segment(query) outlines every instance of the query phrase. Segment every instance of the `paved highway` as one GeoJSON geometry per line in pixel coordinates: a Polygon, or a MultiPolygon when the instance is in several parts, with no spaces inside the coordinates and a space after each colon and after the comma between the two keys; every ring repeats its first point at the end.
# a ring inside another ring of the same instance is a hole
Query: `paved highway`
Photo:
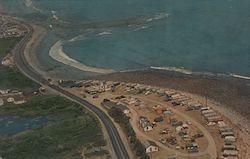
{"type": "Polygon", "coordinates": [[[102,121],[107,130],[109,136],[114,150],[117,158],[120,159],[129,159],[129,157],[121,138],[118,133],[118,132],[110,118],[101,110],[87,101],[82,99],[63,89],[56,85],[51,84],[43,77],[31,67],[25,58],[24,53],[24,49],[31,38],[32,37],[33,29],[31,26],[28,26],[29,30],[29,33],[18,43],[13,52],[16,65],[21,72],[29,78],[38,83],[42,85],[47,86],[59,93],[67,97],[72,100],[77,102],[81,104],[88,109],[96,114],[98,118],[102,121]]]}

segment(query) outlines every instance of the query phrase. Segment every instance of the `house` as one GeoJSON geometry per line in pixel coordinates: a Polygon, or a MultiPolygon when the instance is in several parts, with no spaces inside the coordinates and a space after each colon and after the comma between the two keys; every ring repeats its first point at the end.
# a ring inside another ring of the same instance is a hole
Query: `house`
{"type": "Polygon", "coordinates": [[[149,122],[147,118],[142,116],[139,118],[139,123],[143,129],[144,132],[153,130],[153,124],[149,122]]]}
{"type": "Polygon", "coordinates": [[[171,120],[170,118],[170,124],[173,126],[177,127],[178,126],[182,126],[183,124],[183,122],[182,121],[178,121],[176,118],[172,118],[171,120]]]}
{"type": "Polygon", "coordinates": [[[224,138],[228,136],[234,136],[234,134],[231,130],[230,132],[223,132],[221,133],[221,137],[224,138]]]}
{"type": "Polygon", "coordinates": [[[2,98],[0,98],[0,106],[3,106],[4,104],[4,102],[2,98]]]}
{"type": "Polygon", "coordinates": [[[162,113],[162,106],[158,105],[152,107],[154,111],[158,114],[162,113]]]}
{"type": "Polygon", "coordinates": [[[208,110],[210,110],[210,107],[205,106],[201,108],[201,111],[208,110]]]}
{"type": "Polygon", "coordinates": [[[168,97],[172,97],[174,95],[178,93],[171,91],[165,91],[165,95],[168,97]]]}
{"type": "Polygon", "coordinates": [[[162,113],[164,116],[171,115],[172,114],[171,110],[165,109],[164,110],[163,108],[162,113]]]}
{"type": "Polygon", "coordinates": [[[144,116],[140,116],[139,119],[139,123],[141,124],[149,120],[145,117],[144,116]]]}
{"type": "Polygon", "coordinates": [[[211,113],[214,113],[214,110],[210,109],[208,110],[202,110],[201,113],[203,115],[211,113]]]}
{"type": "Polygon", "coordinates": [[[186,144],[186,148],[188,152],[188,153],[192,153],[197,152],[199,151],[199,147],[197,143],[188,143],[190,144],[186,144]]]}
{"type": "Polygon", "coordinates": [[[236,150],[224,150],[223,152],[223,156],[227,157],[228,156],[238,156],[238,151],[236,150]]]}
{"type": "Polygon", "coordinates": [[[206,118],[209,117],[211,117],[217,116],[219,115],[215,112],[210,113],[202,115],[206,118]]]}
{"type": "Polygon", "coordinates": [[[227,144],[231,144],[235,142],[236,142],[236,137],[232,136],[226,136],[225,139],[225,143],[227,144]]]}
{"type": "Polygon", "coordinates": [[[2,95],[7,94],[11,91],[8,89],[6,90],[0,90],[0,94],[4,94],[2,95]]]}
{"type": "Polygon", "coordinates": [[[234,145],[223,145],[222,151],[227,150],[237,150],[236,146],[234,145]]]}
{"type": "Polygon", "coordinates": [[[188,129],[189,128],[188,124],[184,123],[183,123],[182,127],[185,129],[188,129]]]}
{"type": "Polygon", "coordinates": [[[224,132],[232,132],[234,130],[232,128],[225,126],[227,127],[223,127],[219,128],[219,130],[220,134],[224,132]]]}
{"type": "Polygon", "coordinates": [[[223,121],[222,117],[220,115],[216,115],[218,116],[206,117],[204,118],[209,122],[216,122],[223,121]]]}
{"type": "Polygon", "coordinates": [[[198,110],[202,108],[204,106],[200,103],[193,103],[188,106],[192,107],[194,110],[198,110]]]}
{"type": "Polygon", "coordinates": [[[181,126],[177,126],[176,129],[177,134],[178,133],[182,130],[183,130],[183,127],[181,126]]]}
{"type": "Polygon", "coordinates": [[[8,99],[7,97],[7,102],[10,103],[15,101],[13,97],[9,97],[8,99]]]}
{"type": "Polygon", "coordinates": [[[159,151],[159,147],[158,146],[155,142],[148,140],[146,140],[146,141],[142,143],[146,151],[146,153],[150,153],[159,151]]]}
{"type": "Polygon", "coordinates": [[[171,95],[171,100],[175,100],[180,98],[183,97],[179,94],[173,94],[175,95],[171,95]]]}
{"type": "Polygon", "coordinates": [[[17,105],[26,103],[26,101],[24,100],[21,100],[17,101],[13,101],[15,102],[13,103],[17,105]]]}
{"type": "Polygon", "coordinates": [[[148,121],[145,125],[144,123],[143,130],[144,132],[153,130],[153,124],[149,123],[148,121]]]}
{"type": "Polygon", "coordinates": [[[164,120],[162,116],[157,116],[154,120],[154,122],[162,122],[164,120]]]}

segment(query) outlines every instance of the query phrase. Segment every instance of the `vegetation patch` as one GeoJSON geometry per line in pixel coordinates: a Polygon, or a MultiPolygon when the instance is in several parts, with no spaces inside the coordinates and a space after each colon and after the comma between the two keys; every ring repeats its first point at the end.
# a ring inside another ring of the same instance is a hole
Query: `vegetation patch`
{"type": "Polygon", "coordinates": [[[0,140],[0,154],[3,158],[16,159],[24,158],[27,159],[32,159],[37,158],[46,159],[50,158],[56,159],[63,158],[66,156],[79,156],[81,151],[83,147],[89,144],[100,145],[103,141],[103,136],[97,119],[93,115],[88,112],[81,106],[62,97],[56,96],[36,96],[26,103],[21,105],[5,105],[0,108],[0,115],[36,116],[41,115],[52,116],[58,118],[57,122],[52,122],[40,128],[19,133],[13,136],[2,137],[0,140]]]}
{"type": "MultiPolygon", "coordinates": [[[[37,95],[30,98],[27,103],[16,105],[8,103],[0,107],[0,115],[13,116],[30,116],[34,117],[39,116],[48,116],[57,119],[41,127],[24,131],[13,135],[7,134],[0,136],[0,157],[11,159],[54,159],[71,158],[78,159],[82,158],[81,154],[84,147],[90,144],[96,146],[105,144],[98,119],[88,112],[80,105],[59,96],[37,95]]],[[[22,75],[15,67],[12,68],[0,66],[0,89],[7,89],[24,91],[37,89],[38,85],[22,75]]],[[[11,38],[0,40],[0,60],[2,60],[14,47],[21,38],[11,38]]],[[[107,152],[101,151],[102,154],[107,152]]]]}
{"type": "Polygon", "coordinates": [[[122,110],[116,107],[112,107],[112,108],[108,110],[109,115],[121,126],[123,130],[126,134],[129,140],[129,142],[132,148],[136,154],[136,155],[142,159],[149,159],[149,157],[146,153],[145,149],[141,142],[137,139],[136,135],[131,125],[130,124],[129,120],[130,118],[125,115],[122,111],[122,110]]]}
{"type": "Polygon", "coordinates": [[[0,60],[1,60],[8,54],[6,53],[10,53],[10,52],[21,39],[22,38],[7,38],[5,39],[0,39],[0,49],[1,47],[0,52],[0,60]]]}
{"type": "MultiPolygon", "coordinates": [[[[0,89],[6,89],[25,90],[33,89],[39,86],[36,84],[29,79],[24,76],[15,68],[11,68],[0,66],[0,89]]],[[[9,38],[5,39],[0,39],[0,62],[8,53],[12,52],[11,51],[20,40],[22,38],[9,38]]]]}
{"type": "Polygon", "coordinates": [[[11,68],[0,66],[0,89],[7,89],[22,90],[31,90],[38,88],[39,85],[35,83],[29,79],[25,77],[15,68],[11,68]]]}

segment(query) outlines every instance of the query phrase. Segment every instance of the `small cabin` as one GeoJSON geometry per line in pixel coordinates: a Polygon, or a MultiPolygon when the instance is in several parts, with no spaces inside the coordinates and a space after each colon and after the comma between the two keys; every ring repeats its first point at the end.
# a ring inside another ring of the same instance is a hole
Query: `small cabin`
{"type": "Polygon", "coordinates": [[[146,151],[146,153],[150,153],[159,151],[159,147],[158,146],[155,142],[148,140],[142,143],[146,151]]]}

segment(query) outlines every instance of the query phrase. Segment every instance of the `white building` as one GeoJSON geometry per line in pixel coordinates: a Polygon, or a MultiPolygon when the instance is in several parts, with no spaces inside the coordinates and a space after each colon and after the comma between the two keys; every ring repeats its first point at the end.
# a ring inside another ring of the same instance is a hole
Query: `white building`
{"type": "Polygon", "coordinates": [[[0,90],[0,94],[8,94],[10,90],[8,89],[6,90],[0,90]]]}
{"type": "Polygon", "coordinates": [[[17,105],[22,104],[27,102],[25,100],[22,100],[18,101],[14,101],[14,105],[15,104],[17,105]]]}
{"type": "Polygon", "coordinates": [[[7,97],[7,102],[9,102],[10,103],[15,101],[13,97],[9,97],[8,99],[7,97]]]}
{"type": "Polygon", "coordinates": [[[143,127],[143,130],[144,132],[153,130],[153,125],[149,123],[143,127]]]}
{"type": "Polygon", "coordinates": [[[148,120],[146,117],[142,117],[142,115],[139,119],[139,122],[141,126],[142,127],[144,132],[150,131],[153,130],[153,126],[148,120]]]}
{"type": "Polygon", "coordinates": [[[155,142],[148,140],[142,143],[146,151],[146,153],[150,153],[159,151],[159,147],[158,146],[155,142]]]}

